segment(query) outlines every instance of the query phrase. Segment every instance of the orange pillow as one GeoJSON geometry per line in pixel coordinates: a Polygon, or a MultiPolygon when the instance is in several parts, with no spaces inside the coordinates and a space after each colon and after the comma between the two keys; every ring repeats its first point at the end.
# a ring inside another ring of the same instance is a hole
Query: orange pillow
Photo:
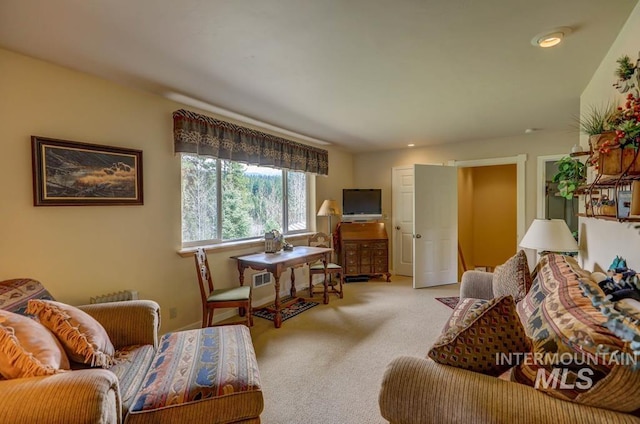
{"type": "Polygon", "coordinates": [[[28,300],[27,313],[37,315],[41,323],[50,330],[58,337],[70,359],[76,362],[107,368],[114,364],[115,349],[111,342],[107,333],[103,326],[91,316],[75,307],[58,302],[47,300],[32,300],[28,300]]]}
{"type": "Polygon", "coordinates": [[[44,326],[35,320],[28,317],[0,309],[0,374],[6,379],[51,375],[70,368],[69,362],[64,350],[54,335],[44,326]]]}

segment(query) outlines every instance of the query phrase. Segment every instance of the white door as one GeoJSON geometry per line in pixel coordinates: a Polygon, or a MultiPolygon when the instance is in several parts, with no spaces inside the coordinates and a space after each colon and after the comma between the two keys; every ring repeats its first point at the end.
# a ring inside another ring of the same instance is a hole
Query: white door
{"type": "Polygon", "coordinates": [[[394,167],[392,170],[392,229],[393,251],[393,270],[396,275],[413,276],[413,213],[414,171],[413,166],[409,167],[394,167]]]}
{"type": "Polygon", "coordinates": [[[421,288],[458,282],[457,271],[457,202],[457,168],[448,166],[414,165],[414,247],[414,259],[413,288],[421,288]]]}

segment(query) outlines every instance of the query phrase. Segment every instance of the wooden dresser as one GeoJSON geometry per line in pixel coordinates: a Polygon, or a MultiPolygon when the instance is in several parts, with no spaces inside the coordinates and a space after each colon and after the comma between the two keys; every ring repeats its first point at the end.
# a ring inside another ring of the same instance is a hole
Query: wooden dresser
{"type": "Polygon", "coordinates": [[[388,283],[390,279],[388,260],[388,238],[384,223],[342,223],[339,228],[340,236],[340,260],[345,272],[345,277],[354,276],[374,276],[385,275],[388,283]]]}

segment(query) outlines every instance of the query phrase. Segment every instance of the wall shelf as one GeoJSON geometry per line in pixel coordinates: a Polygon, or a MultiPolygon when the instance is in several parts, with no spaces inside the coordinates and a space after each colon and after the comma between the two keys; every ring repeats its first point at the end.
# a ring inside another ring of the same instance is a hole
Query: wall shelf
{"type": "Polygon", "coordinates": [[[597,174],[591,183],[582,185],[576,190],[577,194],[584,196],[585,210],[586,212],[578,214],[578,216],[612,221],[625,222],[640,222],[640,175],[623,173],[624,174],[610,175],[597,174]],[[620,202],[623,202],[622,208],[620,202]],[[624,197],[620,196],[624,193],[624,197]]]}

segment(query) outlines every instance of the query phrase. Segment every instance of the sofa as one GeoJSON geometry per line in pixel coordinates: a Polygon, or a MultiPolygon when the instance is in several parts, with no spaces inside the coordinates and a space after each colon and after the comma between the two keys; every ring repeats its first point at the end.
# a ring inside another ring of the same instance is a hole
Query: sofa
{"type": "MultiPolygon", "coordinates": [[[[466,369],[464,364],[455,366],[439,363],[430,358],[402,356],[396,358],[389,363],[383,377],[379,394],[379,405],[382,416],[392,424],[458,423],[639,423],[636,411],[629,411],[640,399],[639,371],[631,371],[623,366],[610,370],[597,369],[599,379],[588,392],[578,394],[549,389],[545,391],[543,384],[536,388],[529,384],[523,384],[523,364],[518,364],[509,371],[497,377],[466,369]],[[617,383],[613,378],[623,372],[628,380],[617,383]]],[[[588,286],[597,292],[597,282],[590,280],[590,274],[580,268],[574,258],[551,254],[544,257],[536,266],[531,286],[524,297],[514,304],[521,325],[526,334],[531,351],[555,348],[576,343],[580,337],[566,336],[570,331],[562,325],[579,327],[564,308],[581,317],[586,310],[591,314],[588,319],[594,320],[596,337],[607,337],[623,349],[628,345],[603,328],[606,317],[600,316],[590,300],[579,291],[588,286]],[[539,323],[549,318],[557,333],[539,323]],[[573,302],[580,307],[570,309],[567,305],[573,302]],[[553,333],[562,335],[554,340],[553,333]]],[[[467,271],[462,276],[459,304],[477,301],[496,301],[494,274],[480,271],[467,271]]],[[[586,344],[579,349],[588,350],[591,346],[586,344]]],[[[580,328],[582,336],[587,331],[580,328]]]]}
{"type": "MultiPolygon", "coordinates": [[[[258,372],[249,331],[243,325],[211,328],[171,333],[159,337],[160,309],[156,302],[148,300],[135,300],[78,306],[103,326],[120,359],[106,369],[71,362],[71,370],[51,375],[0,380],[0,423],[161,423],[165,422],[258,423],[263,401],[258,372]],[[234,344],[231,354],[220,355],[220,344],[234,344]],[[207,344],[206,356],[197,349],[207,344]],[[185,374],[197,377],[197,385],[194,379],[185,378],[185,374]],[[208,372],[215,367],[215,377],[208,372]],[[220,386],[213,387],[212,379],[220,386]],[[211,366],[211,360],[220,362],[211,366]]],[[[54,300],[49,292],[37,281],[30,279],[14,279],[0,282],[0,308],[23,315],[31,299],[54,300]]]]}

